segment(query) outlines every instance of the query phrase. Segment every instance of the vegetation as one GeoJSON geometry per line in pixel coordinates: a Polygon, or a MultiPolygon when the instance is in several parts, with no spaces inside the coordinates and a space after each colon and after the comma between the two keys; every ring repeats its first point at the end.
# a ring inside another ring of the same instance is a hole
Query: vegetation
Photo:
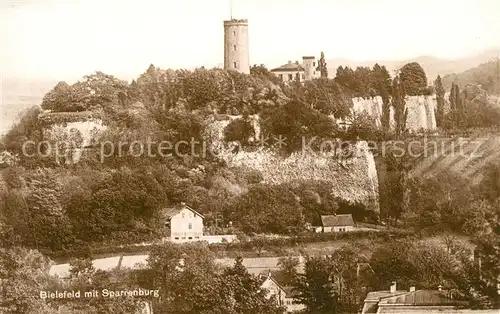
{"type": "MultiPolygon", "coordinates": [[[[381,218],[363,203],[349,202],[345,196],[332,193],[332,182],[293,178],[281,184],[263,183],[264,173],[244,167],[231,167],[216,155],[206,154],[202,146],[181,146],[176,154],[135,155],[133,141],[150,142],[149,150],[159,152],[161,140],[173,143],[213,141],[206,137],[209,121],[219,114],[240,115],[223,128],[223,142],[239,141],[242,149],[251,151],[256,131],[252,124],[252,115],[258,115],[264,136],[282,136],[288,140],[283,148],[275,141],[270,144],[275,153],[289,156],[301,149],[303,139],[382,141],[389,138],[403,140],[403,151],[408,150],[412,139],[406,132],[407,110],[404,97],[431,93],[425,73],[417,63],[406,64],[392,80],[384,66],[351,68],[338,67],[335,79],[328,79],[323,53],[320,62],[322,77],[304,84],[295,83],[285,86],[263,66],[252,66],[250,75],[216,69],[162,70],[151,65],[141,76],[129,84],[104,73],[97,72],[72,85],[60,82],[44,98],[41,107],[53,112],[42,114],[39,107],[31,108],[3,139],[0,176],[0,285],[25,287],[27,294],[15,295],[7,289],[1,289],[0,308],[5,313],[31,312],[50,313],[57,304],[26,297],[44,289],[97,289],[121,284],[115,278],[126,278],[130,286],[160,289],[162,298],[155,305],[158,310],[179,313],[282,313],[282,309],[264,297],[257,278],[248,274],[239,258],[233,267],[222,268],[215,264],[213,251],[259,251],[304,243],[356,238],[387,237],[388,245],[365,257],[360,248],[341,248],[329,258],[307,257],[304,275],[293,272],[294,260],[282,260],[281,264],[290,284],[298,291],[300,300],[310,312],[351,312],[357,310],[366,290],[386,289],[391,280],[433,289],[441,284],[475,306],[498,307],[498,297],[492,292],[497,275],[500,190],[499,164],[494,163],[486,168],[483,180],[475,187],[452,171],[444,171],[437,176],[411,175],[420,159],[398,154],[398,147],[390,147],[380,158],[386,169],[385,178],[380,181],[381,218]],[[93,270],[87,258],[106,243],[115,249],[123,244],[158,241],[163,235],[162,208],[186,201],[206,217],[207,230],[216,233],[228,230],[240,234],[241,242],[233,244],[177,246],[169,244],[153,247],[145,271],[106,274],[93,270]],[[105,159],[95,150],[78,164],[58,162],[51,147],[49,126],[90,117],[100,117],[109,128],[96,139],[123,149],[106,152],[105,159]],[[408,230],[404,232],[355,233],[346,235],[307,233],[307,225],[318,225],[320,215],[350,212],[356,221],[378,222],[380,218],[389,224],[408,230]],[[446,232],[477,237],[478,254],[483,258],[479,270],[462,248],[447,252],[433,247],[422,247],[405,238],[411,233],[421,236],[446,232]],[[40,253],[50,256],[84,255],[72,264],[72,277],[67,286],[46,276],[46,261],[40,253]],[[351,114],[352,97],[372,97],[377,95],[382,97],[382,129],[366,114],[351,114]],[[361,282],[357,273],[357,266],[369,262],[374,273],[361,282]],[[340,129],[332,118],[352,120],[348,130],[340,129]],[[289,237],[267,240],[257,234],[276,234],[289,237]],[[393,132],[389,125],[391,107],[394,113],[396,126],[393,132]],[[26,152],[25,141],[34,141],[26,152]],[[36,148],[50,157],[36,155],[36,148]]],[[[450,109],[445,109],[444,82],[439,76],[435,83],[438,125],[445,130],[498,126],[500,110],[489,102],[485,89],[453,84],[449,99],[450,109]]],[[[73,313],[130,313],[137,304],[126,301],[106,302],[96,301],[71,304],[73,313]]],[[[316,166],[306,157],[302,162],[310,162],[309,172],[316,166]]],[[[346,168],[345,173],[355,176],[359,174],[346,168]]]]}

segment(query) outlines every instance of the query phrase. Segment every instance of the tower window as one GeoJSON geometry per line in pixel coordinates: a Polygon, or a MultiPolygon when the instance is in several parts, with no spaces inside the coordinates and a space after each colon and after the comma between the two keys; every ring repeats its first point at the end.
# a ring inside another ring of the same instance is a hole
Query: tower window
{"type": "Polygon", "coordinates": [[[279,74],[279,77],[282,81],[283,79],[283,74],[279,74]]]}
{"type": "Polygon", "coordinates": [[[192,223],[189,223],[188,225],[188,229],[192,229],[192,223]]]}
{"type": "Polygon", "coordinates": [[[313,66],[317,65],[315,64],[317,63],[313,62],[313,66]]]}
{"type": "Polygon", "coordinates": [[[233,63],[233,64],[233,65],[236,70],[237,66],[236,62],[233,63]]]}
{"type": "Polygon", "coordinates": [[[233,31],[233,36],[236,36],[236,31],[233,31]]]}
{"type": "Polygon", "coordinates": [[[233,50],[236,51],[236,45],[233,45],[233,50]]]}
{"type": "Polygon", "coordinates": [[[293,74],[290,74],[289,73],[288,78],[290,81],[293,80],[293,74]]]}

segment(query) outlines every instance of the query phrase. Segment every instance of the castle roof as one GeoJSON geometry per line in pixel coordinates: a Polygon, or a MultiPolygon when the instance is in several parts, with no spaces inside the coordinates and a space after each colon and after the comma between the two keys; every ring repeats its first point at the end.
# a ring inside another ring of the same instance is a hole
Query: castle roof
{"type": "Polygon", "coordinates": [[[304,68],[299,64],[290,62],[288,63],[283,65],[277,68],[271,70],[271,72],[282,72],[299,71],[304,71],[304,68]]]}
{"type": "Polygon", "coordinates": [[[323,226],[324,227],[347,226],[354,226],[354,224],[353,219],[351,214],[342,214],[340,215],[323,215],[322,214],[321,219],[323,226]]]}

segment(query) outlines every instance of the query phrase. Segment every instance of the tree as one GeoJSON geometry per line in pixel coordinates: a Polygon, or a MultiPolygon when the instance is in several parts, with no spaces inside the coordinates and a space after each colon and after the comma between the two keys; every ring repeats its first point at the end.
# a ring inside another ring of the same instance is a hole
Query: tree
{"type": "Polygon", "coordinates": [[[404,96],[408,95],[410,96],[421,95],[427,86],[427,78],[425,72],[418,62],[412,62],[403,66],[400,70],[399,76],[402,87],[405,92],[404,96]]]}
{"type": "Polygon", "coordinates": [[[396,76],[393,80],[392,85],[392,102],[391,104],[394,109],[394,117],[396,125],[395,130],[396,136],[400,136],[404,132],[406,131],[406,122],[408,114],[408,111],[406,107],[405,95],[406,95],[405,87],[402,83],[400,78],[396,76]]]}
{"type": "Polygon", "coordinates": [[[436,123],[438,127],[441,127],[443,123],[444,113],[444,98],[445,92],[440,75],[438,75],[436,81],[435,79],[434,85],[436,92],[437,109],[436,110],[436,123]]]}
{"type": "Polygon", "coordinates": [[[324,78],[328,78],[328,72],[327,65],[324,54],[322,51],[321,54],[319,62],[319,69],[321,73],[321,77],[324,78]]]}
{"type": "Polygon", "coordinates": [[[283,281],[279,283],[285,286],[289,286],[293,285],[296,281],[298,277],[297,267],[299,266],[299,262],[298,258],[294,257],[281,257],[278,262],[278,267],[279,267],[282,274],[283,281]]]}
{"type": "Polygon", "coordinates": [[[380,66],[377,64],[375,64],[372,71],[373,86],[377,93],[382,99],[383,103],[382,108],[382,112],[381,123],[384,130],[389,130],[390,124],[390,106],[391,84],[391,79],[390,75],[385,66],[380,66]]]}
{"type": "Polygon", "coordinates": [[[331,313],[336,311],[337,307],[337,301],[334,295],[334,288],[331,280],[332,266],[327,258],[321,257],[307,257],[305,264],[305,272],[300,274],[295,286],[295,289],[298,293],[298,302],[305,305],[308,311],[312,313],[331,313]]]}
{"type": "Polygon", "coordinates": [[[250,187],[247,193],[242,195],[234,201],[234,205],[229,208],[229,220],[236,221],[238,225],[244,232],[289,234],[303,230],[305,223],[301,207],[292,191],[285,186],[273,186],[265,184],[257,184],[250,187]]]}
{"type": "Polygon", "coordinates": [[[263,114],[263,129],[266,135],[278,137],[281,136],[286,138],[286,144],[285,151],[292,152],[302,147],[302,140],[316,136],[321,139],[330,138],[334,135],[337,128],[335,122],[329,117],[316,110],[299,100],[292,100],[285,105],[274,108],[263,114]]]}
{"type": "Polygon", "coordinates": [[[234,266],[222,268],[215,263],[214,255],[206,245],[195,244],[177,245],[169,243],[164,245],[153,248],[148,260],[148,267],[140,276],[140,281],[144,286],[160,290],[161,297],[157,305],[160,312],[177,313],[223,313],[236,314],[269,313],[275,314],[283,313],[283,309],[279,308],[275,300],[266,298],[266,291],[261,289],[258,279],[249,273],[242,264],[242,259],[238,258],[234,266]]]}
{"type": "Polygon", "coordinates": [[[39,297],[41,291],[47,291],[55,284],[48,274],[48,270],[50,266],[48,259],[35,250],[29,250],[24,248],[16,247],[10,249],[0,248],[0,312],[6,314],[29,313],[51,314],[55,313],[46,300],[39,297]]]}

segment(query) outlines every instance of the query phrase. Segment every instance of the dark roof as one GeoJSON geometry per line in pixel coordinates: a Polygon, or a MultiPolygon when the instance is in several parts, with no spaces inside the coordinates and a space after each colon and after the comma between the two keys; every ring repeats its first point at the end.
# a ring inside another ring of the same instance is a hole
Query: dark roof
{"type": "Polygon", "coordinates": [[[271,70],[271,72],[279,72],[298,71],[304,71],[304,68],[299,64],[294,63],[292,62],[293,63],[288,63],[281,66],[277,68],[271,70]]]}
{"type": "Polygon", "coordinates": [[[260,280],[260,284],[263,284],[265,280],[269,278],[269,273],[271,274],[270,279],[274,281],[284,292],[287,298],[292,298],[298,295],[298,292],[294,291],[294,287],[283,285],[284,280],[283,275],[284,275],[282,271],[278,271],[264,270],[266,271],[262,271],[259,275],[260,280]]]}
{"type": "Polygon", "coordinates": [[[198,212],[193,209],[189,206],[183,203],[180,204],[171,208],[165,208],[162,210],[165,217],[166,216],[167,218],[171,218],[182,211],[185,208],[189,210],[202,218],[204,218],[204,216],[198,212]]]}
{"type": "Polygon", "coordinates": [[[378,305],[404,305],[423,306],[427,306],[431,305],[436,306],[457,305],[461,303],[445,295],[445,292],[440,291],[436,290],[416,290],[418,291],[409,292],[404,294],[385,298],[380,301],[378,305]]]}
{"type": "Polygon", "coordinates": [[[341,214],[339,215],[322,215],[321,218],[322,223],[323,227],[347,226],[354,226],[354,222],[351,214],[341,214]]]}

